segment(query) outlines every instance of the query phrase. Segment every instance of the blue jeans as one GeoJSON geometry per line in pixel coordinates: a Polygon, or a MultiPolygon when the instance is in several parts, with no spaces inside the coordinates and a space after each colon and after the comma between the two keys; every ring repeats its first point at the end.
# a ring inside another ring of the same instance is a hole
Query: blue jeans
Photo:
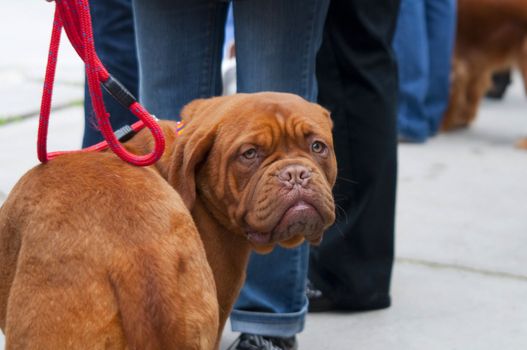
{"type": "MultiPolygon", "coordinates": [[[[182,106],[194,99],[214,96],[222,94],[221,71],[222,50],[228,2],[215,0],[133,0],[140,70],[140,100],[151,112],[164,119],[176,119],[182,106]]],[[[247,0],[233,2],[235,29],[238,92],[255,92],[267,90],[294,93],[314,102],[317,95],[315,72],[316,53],[320,45],[324,21],[329,0],[247,0]]],[[[307,270],[308,246],[304,245],[295,249],[287,250],[277,248],[273,253],[264,256],[252,255],[248,269],[248,277],[231,317],[233,331],[276,336],[289,336],[303,330],[307,302],[304,290],[307,270]]]]}
{"type": "Polygon", "coordinates": [[[456,19],[456,0],[402,0],[396,31],[393,44],[399,67],[399,92],[398,125],[399,135],[414,142],[423,142],[429,137],[437,133],[442,117],[447,105],[449,90],[449,80],[456,19]]]}
{"type": "MultiPolygon", "coordinates": [[[[133,17],[131,0],[90,0],[90,6],[96,50],[102,62],[110,73],[118,80],[136,97],[138,92],[138,66],[136,50],[133,17]]],[[[103,96],[107,111],[111,114],[110,121],[114,130],[126,125],[132,124],[138,120],[134,115],[114,100],[107,92],[103,90],[103,96]]],[[[85,126],[83,140],[83,147],[90,146],[104,139],[96,126],[90,98],[87,88],[85,86],[85,100],[84,104],[85,114],[85,126]]]]}

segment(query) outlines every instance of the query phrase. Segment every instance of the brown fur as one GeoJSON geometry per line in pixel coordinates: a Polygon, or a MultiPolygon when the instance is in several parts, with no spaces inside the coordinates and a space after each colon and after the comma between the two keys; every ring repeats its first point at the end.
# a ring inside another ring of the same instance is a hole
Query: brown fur
{"type": "MultiPolygon", "coordinates": [[[[223,327],[244,279],[244,272],[251,248],[266,253],[277,243],[292,247],[307,239],[316,244],[335,217],[331,189],[336,177],[336,167],[331,138],[331,122],[326,111],[291,94],[263,93],[201,100],[191,103],[183,112],[187,125],[181,136],[175,136],[175,123],[161,122],[168,142],[164,156],[155,166],[144,168],[129,166],[110,153],[65,155],[30,170],[17,184],[0,210],[0,325],[6,336],[7,348],[82,349],[217,349],[223,327]],[[258,158],[249,162],[242,152],[248,146],[258,148],[258,158]],[[310,148],[313,140],[322,141],[328,146],[325,153],[315,153],[310,148]],[[304,169],[301,185],[299,176],[284,180],[284,174],[294,175],[297,168],[304,169]],[[265,242],[260,242],[254,232],[269,232],[265,242]],[[295,204],[310,203],[312,209],[295,204]]],[[[144,130],[127,143],[127,148],[136,153],[147,153],[152,147],[152,137],[144,130]]]]}
{"type": "Polygon", "coordinates": [[[523,77],[524,85],[527,81],[527,1],[523,0],[458,0],[458,10],[457,35],[453,62],[451,94],[449,104],[441,128],[446,131],[469,126],[476,119],[479,103],[490,86],[492,73],[512,67],[518,67],[523,77]]]}

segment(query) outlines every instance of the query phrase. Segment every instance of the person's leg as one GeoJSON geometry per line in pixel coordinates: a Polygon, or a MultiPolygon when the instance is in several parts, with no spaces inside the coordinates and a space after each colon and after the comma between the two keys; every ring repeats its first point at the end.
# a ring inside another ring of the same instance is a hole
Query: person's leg
{"type": "Polygon", "coordinates": [[[426,21],[428,41],[429,73],[429,80],[427,93],[424,106],[424,112],[428,119],[430,134],[436,134],[438,130],[449,99],[450,76],[455,34],[456,18],[456,0],[445,0],[441,1],[433,0],[426,0],[426,21]]]}
{"type": "Polygon", "coordinates": [[[425,142],[430,133],[428,117],[424,107],[428,89],[429,77],[429,50],[428,46],[425,7],[425,1],[402,0],[395,34],[393,42],[393,46],[398,62],[399,84],[398,129],[401,139],[413,142],[425,142]]]}
{"type": "MultiPolygon", "coordinates": [[[[238,92],[253,92],[269,90],[294,93],[312,101],[316,99],[315,57],[320,44],[324,20],[329,0],[250,0],[252,1],[234,1],[234,10],[238,92]]],[[[270,254],[265,256],[253,254],[249,264],[246,283],[231,315],[231,324],[234,331],[263,335],[287,337],[300,332],[303,328],[307,305],[305,294],[305,283],[307,271],[308,247],[305,243],[299,248],[288,250],[278,247],[270,254]]]]}
{"type": "MultiPolygon", "coordinates": [[[[138,69],[132,8],[131,0],[90,0],[94,36],[96,51],[102,62],[110,73],[126,87],[137,98],[138,86],[138,69]]],[[[110,121],[114,130],[124,125],[131,124],[137,121],[136,117],[117,102],[105,91],[103,91],[105,105],[111,117],[110,121]]],[[[103,137],[97,128],[91,104],[91,100],[86,85],[84,106],[85,114],[85,126],[83,140],[83,148],[102,141],[103,137]]]]}
{"type": "Polygon", "coordinates": [[[334,139],[339,173],[334,193],[338,207],[336,223],[326,233],[320,246],[311,248],[309,271],[309,278],[332,302],[331,309],[360,310],[384,308],[390,305],[389,291],[394,252],[394,223],[397,156],[396,147],[396,127],[397,69],[391,46],[399,1],[373,0],[369,1],[353,0],[332,0],[328,14],[323,41],[317,60],[317,74],[319,85],[319,102],[331,111],[334,124],[334,139]]]}
{"type": "Polygon", "coordinates": [[[299,247],[294,249],[275,248],[273,252],[267,255],[252,254],[248,268],[246,281],[230,317],[232,330],[245,333],[255,334],[279,337],[290,337],[303,330],[305,317],[307,310],[307,301],[305,295],[305,284],[307,271],[309,247],[306,243],[299,247]]]}
{"type": "Polygon", "coordinates": [[[330,0],[257,0],[245,1],[234,1],[235,33],[238,79],[237,77],[238,92],[257,92],[266,90],[295,93],[311,101],[316,100],[317,91],[315,69],[316,55],[321,42],[323,26],[328,6],[330,0]]]}
{"type": "Polygon", "coordinates": [[[133,0],[134,8],[138,54],[140,65],[140,101],[152,113],[161,119],[178,119],[181,108],[193,99],[221,95],[222,90],[221,73],[221,64],[225,22],[228,3],[216,0],[133,0]]]}

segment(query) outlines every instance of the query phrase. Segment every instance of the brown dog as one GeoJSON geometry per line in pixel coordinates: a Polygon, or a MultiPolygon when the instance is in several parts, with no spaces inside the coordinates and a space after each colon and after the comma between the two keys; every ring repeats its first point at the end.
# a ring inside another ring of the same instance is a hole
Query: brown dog
{"type": "MultiPolygon", "coordinates": [[[[259,93],[194,101],[184,109],[183,116],[187,124],[181,136],[176,136],[174,122],[162,122],[167,141],[165,154],[155,167],[141,168],[130,166],[109,153],[65,155],[29,171],[17,184],[0,210],[0,326],[5,331],[7,348],[72,349],[78,348],[153,349],[212,349],[218,346],[219,336],[244,279],[244,273],[251,247],[260,252],[269,252],[276,243],[286,247],[296,246],[305,240],[318,244],[324,231],[334,220],[334,206],[331,189],[337,175],[331,133],[331,122],[327,111],[294,95],[277,93],[259,93]]],[[[149,152],[153,141],[148,132],[140,132],[126,146],[137,154],[149,152]]]]}
{"type": "Polygon", "coordinates": [[[490,86],[492,73],[511,67],[519,67],[525,85],[527,81],[527,1],[523,0],[458,0],[458,10],[457,35],[453,62],[451,95],[448,107],[442,125],[442,130],[449,130],[468,126],[475,120],[480,102],[486,92],[490,86]]]}

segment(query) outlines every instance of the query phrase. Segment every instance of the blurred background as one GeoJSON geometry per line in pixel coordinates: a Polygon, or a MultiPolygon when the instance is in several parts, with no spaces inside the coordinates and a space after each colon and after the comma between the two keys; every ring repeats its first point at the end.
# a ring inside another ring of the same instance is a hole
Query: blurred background
{"type": "MultiPolygon", "coordinates": [[[[502,100],[484,99],[470,127],[439,134],[425,143],[405,142],[399,144],[399,172],[397,209],[396,260],[392,285],[393,306],[386,310],[363,313],[309,315],[306,330],[299,336],[302,348],[308,350],[334,349],[524,349],[527,345],[527,180],[527,150],[516,147],[517,142],[527,136],[527,102],[520,73],[512,69],[512,83],[502,100]]],[[[0,11],[0,204],[23,173],[36,164],[36,137],[39,108],[54,6],[42,0],[2,1],[0,11]]],[[[48,143],[50,150],[78,149],[81,143],[83,128],[83,64],[64,39],[60,54],[48,143]]],[[[222,343],[223,348],[236,337],[227,330],[222,343]]]]}

